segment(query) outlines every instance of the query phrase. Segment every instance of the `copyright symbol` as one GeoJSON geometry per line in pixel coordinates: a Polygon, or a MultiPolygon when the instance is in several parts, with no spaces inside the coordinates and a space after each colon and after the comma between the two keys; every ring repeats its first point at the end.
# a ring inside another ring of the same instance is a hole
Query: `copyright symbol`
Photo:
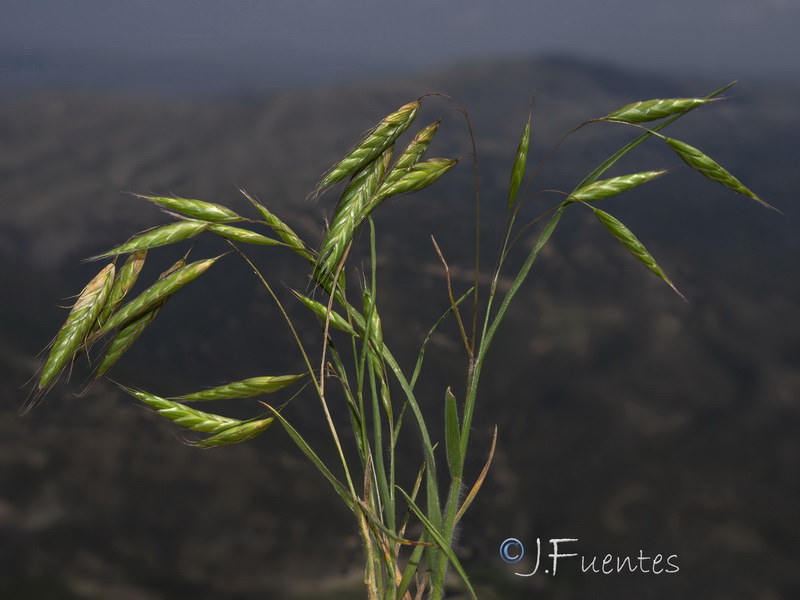
{"type": "Polygon", "coordinates": [[[524,546],[517,538],[509,538],[501,543],[499,551],[501,559],[508,564],[514,564],[520,561],[524,555],[524,546]]]}

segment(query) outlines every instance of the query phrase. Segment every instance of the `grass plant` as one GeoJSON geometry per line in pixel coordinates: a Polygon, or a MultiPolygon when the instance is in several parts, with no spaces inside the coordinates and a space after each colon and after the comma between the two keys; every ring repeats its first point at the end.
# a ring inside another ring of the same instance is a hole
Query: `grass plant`
{"type": "MultiPolygon", "coordinates": [[[[319,246],[306,242],[267,207],[242,190],[260,218],[249,218],[219,204],[177,197],[137,196],[168,211],[176,221],[139,234],[95,258],[109,260],[80,294],[52,344],[33,393],[38,400],[80,355],[99,356],[94,365],[96,377],[105,375],[150,324],[170,297],[222,261],[245,260],[282,315],[306,370],[295,374],[268,373],[169,399],[124,385],[122,389],[177,426],[208,437],[192,443],[200,447],[216,447],[249,441],[278,423],[333,487],[350,511],[363,543],[365,559],[364,580],[369,600],[443,599],[449,570],[457,574],[469,596],[477,597],[458,556],[456,528],[484,482],[492,460],[497,431],[480,474],[465,473],[481,376],[487,354],[509,307],[567,210],[592,210],[601,225],[641,263],[680,295],[677,288],[640,240],[620,220],[598,207],[603,201],[668,174],[665,168],[602,178],[606,171],[648,139],[664,143],[687,165],[709,179],[772,208],[707,155],[683,142],[662,136],[659,131],[699,107],[716,102],[729,85],[705,97],[654,99],[631,104],[577,126],[567,136],[586,126],[602,123],[632,128],[638,135],[588,174],[570,192],[551,193],[555,203],[532,223],[517,223],[533,177],[526,178],[533,117],[524,124],[511,170],[507,200],[494,199],[490,209],[506,210],[506,230],[488,286],[477,285],[478,260],[474,287],[457,290],[450,278],[447,261],[434,239],[434,247],[446,276],[449,307],[422,342],[413,370],[402,369],[383,333],[378,282],[377,235],[372,215],[387,199],[429,187],[455,167],[459,158],[425,157],[442,124],[439,120],[418,130],[394,157],[397,141],[413,124],[426,95],[387,115],[323,177],[311,195],[318,198],[340,183],[343,189],[319,246]],[[305,259],[313,285],[293,294],[320,326],[322,355],[312,357],[273,286],[242,249],[245,245],[272,246],[259,251],[277,252],[288,249],[305,259]],[[453,318],[466,351],[464,398],[454,396],[452,382],[441,382],[441,398],[420,398],[415,389],[429,340],[441,323],[453,318]],[[189,253],[138,294],[132,294],[150,250],[183,242],[201,235],[221,236],[233,248],[228,254],[187,263],[189,253]],[[291,403],[316,395],[337,460],[325,463],[292,417],[291,403]],[[239,420],[189,407],[190,403],[260,397],[260,410],[249,419],[239,420]],[[497,289],[501,273],[506,275],[509,252],[526,246],[512,242],[523,234],[534,238],[507,291],[497,289]],[[422,460],[411,480],[399,475],[408,472],[397,449],[403,435],[420,441],[422,460]],[[360,272],[349,261],[354,244],[367,244],[370,260],[360,272]],[[331,385],[346,402],[348,422],[333,419],[331,385]],[[342,428],[351,428],[355,448],[344,448],[342,428]],[[293,394],[287,401],[272,401],[269,395],[287,389],[293,394]],[[431,429],[443,414],[444,431],[431,429]],[[115,265],[124,254],[128,257],[120,268],[115,265]]],[[[476,224],[480,225],[480,201],[475,187],[476,224]]],[[[476,257],[481,230],[476,226],[476,257]]]]}

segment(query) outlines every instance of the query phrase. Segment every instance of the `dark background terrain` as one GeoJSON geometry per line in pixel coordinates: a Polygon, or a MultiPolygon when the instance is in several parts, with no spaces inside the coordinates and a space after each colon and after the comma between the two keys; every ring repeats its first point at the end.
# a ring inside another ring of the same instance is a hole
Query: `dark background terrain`
{"type": "MultiPolygon", "coordinates": [[[[80,399],[72,395],[85,376],[82,370],[25,417],[19,415],[43,348],[67,314],[60,308],[99,268],[81,261],[168,217],[123,191],[192,197],[250,210],[235,187],[247,189],[315,244],[336,201],[333,193],[315,203],[304,200],[323,172],[381,116],[428,91],[452,94],[465,104],[474,123],[480,158],[486,272],[503,222],[508,174],[531,96],[536,90],[531,165],[539,163],[570,127],[637,99],[707,94],[726,80],[659,76],[578,60],[553,58],[461,64],[421,75],[369,83],[191,99],[76,88],[5,93],[0,104],[0,380],[0,598],[144,600],[359,597],[360,546],[351,517],[277,426],[252,444],[211,451],[186,448],[171,428],[104,382],[80,399]]],[[[569,211],[506,319],[487,367],[467,475],[473,481],[483,464],[495,423],[501,431],[492,471],[461,529],[461,554],[482,598],[796,598],[800,592],[798,561],[800,323],[796,197],[800,92],[795,86],[741,83],[729,92],[732,97],[687,117],[670,134],[702,148],[786,214],[779,215],[713,185],[685,167],[603,207],[631,227],[690,301],[686,304],[626,253],[585,210],[569,211]],[[532,553],[536,538],[575,537],[582,555],[677,554],[679,574],[583,575],[575,564],[562,564],[557,577],[520,578],[498,558],[497,547],[508,536],[522,539],[532,553]]],[[[276,310],[242,262],[231,257],[175,297],[111,377],[165,396],[260,374],[292,373],[302,368],[276,310]]],[[[429,237],[433,233],[452,265],[458,290],[468,287],[474,202],[469,156],[447,178],[422,194],[394,199],[377,217],[384,335],[407,366],[416,347],[446,305],[446,285],[429,237]]],[[[600,123],[571,136],[533,184],[525,214],[529,220],[556,203],[557,195],[532,195],[537,189],[568,189],[633,134],[629,129],[600,123]]],[[[463,391],[463,356],[453,328],[445,328],[429,349],[422,387],[429,412],[438,413],[446,385],[463,391]]],[[[292,255],[270,248],[252,251],[273,282],[305,287],[304,265],[292,255]]],[[[330,451],[318,405],[309,392],[286,412],[325,454],[330,451]]],[[[450,112],[431,155],[461,156],[471,151],[462,118],[450,112]]],[[[620,165],[614,174],[682,164],[653,140],[620,165]]],[[[145,276],[151,279],[186,250],[184,246],[152,252],[145,276]]],[[[430,98],[417,124],[425,125],[453,105],[430,98]]],[[[192,255],[209,257],[221,247],[202,241],[192,255]]],[[[412,443],[404,454],[411,474],[420,460],[412,443]]],[[[256,401],[242,401],[230,414],[251,414],[256,401]]],[[[315,336],[317,324],[307,320],[302,335],[315,336]]],[[[522,239],[517,256],[532,242],[522,239]]]]}

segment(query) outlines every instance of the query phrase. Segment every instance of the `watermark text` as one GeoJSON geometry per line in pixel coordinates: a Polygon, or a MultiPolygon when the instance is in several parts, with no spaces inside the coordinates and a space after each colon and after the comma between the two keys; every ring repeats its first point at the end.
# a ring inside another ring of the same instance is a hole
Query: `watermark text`
{"type": "MultiPolygon", "coordinates": [[[[666,555],[661,554],[649,555],[640,549],[637,556],[626,556],[607,554],[603,556],[587,556],[578,552],[578,538],[553,538],[548,541],[552,551],[546,554],[545,560],[542,559],[542,540],[536,537],[535,565],[531,572],[514,574],[526,578],[534,575],[542,568],[544,573],[553,576],[557,574],[560,560],[563,564],[567,559],[579,563],[582,573],[588,573],[608,575],[623,573],[639,573],[656,575],[677,573],[680,569],[677,563],[677,554],[666,555]]],[[[516,538],[508,538],[501,543],[499,550],[501,559],[508,564],[518,564],[526,555],[526,549],[523,543],[516,538]]],[[[532,561],[534,555],[528,554],[532,561]]]]}

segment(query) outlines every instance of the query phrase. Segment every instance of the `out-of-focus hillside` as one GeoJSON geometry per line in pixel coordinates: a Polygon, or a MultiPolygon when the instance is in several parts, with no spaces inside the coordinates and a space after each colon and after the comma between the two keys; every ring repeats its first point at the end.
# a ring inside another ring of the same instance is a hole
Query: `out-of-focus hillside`
{"type": "MultiPolygon", "coordinates": [[[[353,588],[358,598],[359,540],[337,498],[276,427],[255,443],[211,452],[181,446],[175,432],[104,382],[80,399],[71,395],[86,374],[77,367],[71,388],[57,390],[25,417],[18,415],[38,363],[37,355],[66,314],[60,308],[99,268],[79,261],[169,217],[123,191],[190,197],[227,204],[245,214],[252,210],[236,186],[257,196],[309,240],[318,241],[336,194],[305,200],[320,176],[366,129],[395,107],[431,91],[454,95],[468,108],[478,140],[483,228],[483,272],[489,272],[505,214],[505,191],[518,137],[535,92],[531,168],[575,125],[634,100],[706,94],[728,82],[679,81],[571,61],[547,60],[463,65],[401,81],[203,102],[56,91],[4,100],[0,108],[0,329],[0,433],[0,598],[204,599],[311,598],[353,588]]],[[[469,479],[480,472],[495,422],[501,430],[493,470],[461,531],[461,553],[484,598],[794,598],[800,589],[795,563],[800,532],[794,509],[800,497],[798,423],[800,388],[800,294],[796,156],[800,91],[786,87],[754,88],[744,83],[730,90],[732,98],[689,115],[670,134],[703,148],[784,213],[783,217],[709,183],[686,167],[603,206],[633,229],[690,301],[686,304],[626,253],[585,210],[568,213],[513,307],[494,345],[476,418],[469,479]],[[506,538],[578,537],[584,554],[676,553],[681,571],[671,576],[563,574],[520,579],[497,557],[498,544],[506,538]]],[[[111,377],[157,393],[170,394],[261,374],[290,373],[303,368],[277,312],[244,263],[231,256],[173,299],[111,377]]],[[[392,200],[377,215],[384,334],[405,365],[447,303],[445,280],[429,239],[433,233],[450,263],[457,292],[471,285],[474,188],[470,142],[460,113],[448,112],[431,155],[464,156],[457,170],[422,194],[392,200]]],[[[628,128],[599,123],[569,137],[531,185],[523,218],[532,219],[559,199],[539,189],[568,189],[634,133],[628,128]]],[[[431,412],[438,415],[445,387],[463,389],[463,355],[454,326],[433,338],[420,388],[431,412]]],[[[250,252],[273,280],[301,289],[308,284],[302,260],[273,247],[250,252]]],[[[318,406],[310,393],[285,412],[325,453],[328,442],[318,406]]],[[[651,140],[613,173],[681,165],[680,161],[651,140]]],[[[144,277],[153,278],[187,249],[183,247],[152,253],[144,277]]],[[[421,126],[441,116],[452,104],[430,97],[417,123],[421,126]]],[[[202,240],[192,252],[199,259],[225,247],[202,240]]],[[[410,478],[419,466],[411,445],[403,452],[410,478]]],[[[532,243],[530,235],[518,241],[517,260],[532,243]]],[[[314,340],[316,323],[306,322],[300,334],[314,340]]],[[[257,411],[254,402],[241,402],[231,412],[257,411]]]]}

